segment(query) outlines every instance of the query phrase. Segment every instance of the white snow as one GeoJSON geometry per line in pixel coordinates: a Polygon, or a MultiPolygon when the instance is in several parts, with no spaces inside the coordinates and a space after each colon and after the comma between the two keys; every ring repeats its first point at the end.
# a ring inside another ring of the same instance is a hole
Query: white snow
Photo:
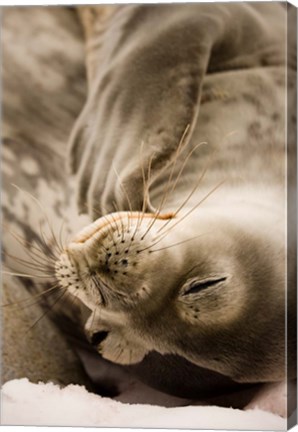
{"type": "Polygon", "coordinates": [[[175,408],[167,408],[149,405],[133,404],[126,404],[88,392],[83,386],[72,385],[62,388],[52,383],[42,383],[36,384],[30,383],[27,378],[7,382],[2,386],[1,395],[1,425],[10,425],[61,426],[118,427],[148,428],[203,429],[266,430],[286,430],[286,420],[276,415],[258,410],[243,411],[230,408],[222,408],[214,406],[191,406],[175,408]]]}

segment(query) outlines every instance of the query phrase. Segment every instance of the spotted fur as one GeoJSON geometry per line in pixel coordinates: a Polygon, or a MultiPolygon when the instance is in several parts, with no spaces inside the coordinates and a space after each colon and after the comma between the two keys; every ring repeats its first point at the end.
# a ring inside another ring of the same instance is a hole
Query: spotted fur
{"type": "MultiPolygon", "coordinates": [[[[3,114],[4,200],[3,215],[10,228],[26,239],[25,247],[34,256],[36,243],[47,258],[47,270],[56,272],[68,299],[53,307],[60,324],[77,334],[83,328],[105,358],[113,362],[132,365],[129,369],[157,388],[185,397],[194,397],[261,382],[282,380],[284,360],[284,311],[278,308],[284,301],[284,220],[286,175],[285,170],[286,142],[285,93],[295,87],[294,50],[289,44],[287,71],[285,55],[285,9],[279,4],[242,4],[225,5],[128,5],[80,8],[78,15],[83,25],[84,37],[74,10],[59,8],[7,9],[3,16],[4,77],[3,114]],[[212,210],[220,208],[220,235],[196,240],[197,250],[202,250],[201,275],[206,275],[209,284],[220,281],[214,290],[198,293],[199,310],[186,296],[198,274],[180,280],[178,269],[199,264],[190,241],[177,249],[169,247],[209,229],[218,229],[212,210]],[[149,215],[167,216],[157,219],[155,227],[172,226],[181,218],[175,214],[204,171],[200,184],[182,210],[186,213],[202,201],[204,205],[157,246],[148,241],[154,237],[149,215]],[[70,237],[82,227],[88,225],[63,251],[60,260],[55,260],[61,252],[47,223],[59,234],[63,218],[70,237]],[[220,260],[226,253],[225,244],[241,264],[240,276],[250,283],[230,283],[234,265],[224,266],[220,260]],[[94,259],[109,275],[106,280],[114,286],[114,291],[104,291],[90,270],[94,259]],[[164,316],[161,312],[178,278],[179,298],[170,299],[164,316]],[[117,211],[107,226],[105,241],[100,243],[106,216],[117,211]],[[245,316],[252,332],[245,333],[236,314],[245,316]],[[126,312],[135,304],[147,305],[142,314],[126,312]],[[249,284],[257,303],[248,299],[246,289],[249,284]],[[198,322],[204,327],[203,336],[194,329],[198,322]],[[82,278],[82,257],[89,259],[82,278]],[[42,209],[24,191],[29,192],[41,202],[42,209]],[[164,381],[156,372],[161,364],[164,369],[164,381]],[[272,339],[272,315],[275,319],[276,336],[272,339]],[[138,247],[148,230],[144,251],[138,247]],[[113,306],[110,310],[96,307],[104,302],[113,306]],[[168,183],[170,191],[159,210],[168,183]],[[138,215],[137,223],[132,221],[133,211],[138,215]],[[219,322],[220,330],[216,336],[213,332],[219,322]],[[270,312],[263,314],[270,299],[270,312]],[[183,325],[177,328],[177,316],[183,325]],[[135,236],[128,229],[135,226],[135,236]],[[74,296],[81,300],[73,305],[74,296]],[[66,161],[72,173],[66,172],[66,161]],[[116,220],[124,212],[126,218],[116,220]]],[[[24,272],[24,262],[9,259],[9,254],[28,260],[6,231],[4,238],[5,263],[16,272],[24,272]]],[[[25,284],[32,293],[40,293],[49,286],[33,277],[25,284]]],[[[289,261],[289,274],[295,274],[294,263],[289,261]]],[[[293,347],[288,358],[295,365],[293,347]]],[[[46,304],[54,304],[55,300],[41,300],[46,304]]]]}

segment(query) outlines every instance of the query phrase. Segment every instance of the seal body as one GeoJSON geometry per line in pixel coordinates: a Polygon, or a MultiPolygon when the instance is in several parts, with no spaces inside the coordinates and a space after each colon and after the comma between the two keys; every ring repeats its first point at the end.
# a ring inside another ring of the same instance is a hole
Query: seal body
{"type": "MultiPolygon", "coordinates": [[[[78,207],[82,213],[90,213],[86,228],[79,230],[86,222],[76,214],[72,181],[58,168],[59,183],[51,171],[40,171],[39,177],[45,176],[56,197],[62,195],[58,210],[67,215],[70,239],[55,255],[55,273],[63,293],[78,303],[79,314],[73,313],[75,306],[58,304],[59,316],[67,311],[72,327],[82,328],[101,359],[135,374],[148,384],[164,392],[188,398],[206,397],[261,383],[284,380],[285,366],[285,272],[295,275],[295,259],[286,261],[285,223],[286,189],[285,95],[284,10],[279,4],[243,5],[172,5],[150,6],[131,5],[80,9],[86,37],[88,92],[85,105],[72,130],[68,150],[68,163],[74,173],[78,207]],[[147,30],[154,25],[157,31],[154,35],[147,30]],[[259,42],[251,48],[251,38],[259,42]]],[[[51,143],[58,167],[62,166],[64,154],[56,153],[67,134],[65,124],[64,133],[55,140],[40,140],[42,155],[51,143]]],[[[294,335],[290,334],[289,376],[295,377],[294,335]]],[[[294,320],[294,289],[289,292],[289,316],[294,320]]],[[[36,220],[25,227],[25,233],[36,232],[36,220]]],[[[287,78],[289,86],[294,85],[295,72],[290,70],[287,78]]],[[[76,95],[77,107],[79,112],[82,97],[76,95]]],[[[50,250],[55,249],[54,240],[50,239],[50,250]]],[[[69,117],[69,126],[75,116],[73,112],[69,117]]]]}
{"type": "Polygon", "coordinates": [[[86,86],[83,62],[84,54],[81,28],[73,13],[61,8],[12,8],[3,9],[2,32],[3,87],[2,100],[2,189],[3,289],[2,302],[3,310],[2,381],[26,377],[33,382],[46,382],[50,380],[64,385],[75,382],[89,386],[89,382],[73,349],[61,328],[67,329],[69,335],[74,327],[69,325],[73,316],[79,313],[72,300],[68,302],[66,294],[62,297],[51,276],[53,257],[57,254],[57,240],[61,232],[61,239],[74,232],[88,222],[88,217],[82,223],[77,215],[75,203],[71,198],[73,187],[64,168],[65,143],[73,123],[83,104],[86,86]],[[59,327],[49,320],[50,316],[59,320],[59,327]],[[65,46],[60,45],[63,38],[65,46]]]}
{"type": "MultiPolygon", "coordinates": [[[[104,357],[115,363],[138,364],[153,350],[163,356],[177,355],[203,369],[217,373],[236,382],[251,383],[283,380],[284,374],[285,331],[284,322],[286,251],[284,221],[286,175],[284,170],[285,144],[285,66],[283,9],[279,5],[235,5],[147,6],[132,6],[112,10],[103,38],[99,29],[87,24],[89,48],[89,97],[73,131],[70,142],[71,167],[78,177],[78,204],[87,203],[92,218],[119,210],[97,220],[68,244],[57,267],[57,276],[65,288],[73,291],[93,312],[86,325],[87,333],[104,357]],[[71,280],[65,275],[61,280],[62,264],[71,270],[71,280]],[[154,23],[157,34],[148,35],[148,27],[154,23]],[[253,48],[248,42],[252,36],[259,42],[253,48]],[[101,46],[92,50],[92,40],[101,46]],[[74,287],[72,278],[76,278],[78,285],[74,287]]],[[[290,354],[291,369],[294,376],[294,357],[290,354]]],[[[293,261],[288,263],[291,275],[295,266],[293,261]]],[[[294,52],[289,50],[289,59],[294,59],[294,52]]],[[[177,374],[173,367],[172,378],[177,374]]]]}

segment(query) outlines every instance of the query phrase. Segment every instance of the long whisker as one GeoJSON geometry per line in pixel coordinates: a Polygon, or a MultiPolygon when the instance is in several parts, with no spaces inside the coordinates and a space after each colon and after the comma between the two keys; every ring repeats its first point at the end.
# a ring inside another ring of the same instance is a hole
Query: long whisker
{"type": "MultiPolygon", "coordinates": [[[[114,247],[116,248],[116,244],[114,240],[113,233],[113,226],[111,222],[107,217],[106,215],[102,215],[100,212],[93,207],[92,208],[93,212],[98,214],[100,217],[105,219],[107,223],[107,228],[110,234],[111,238],[113,242],[114,247]]],[[[116,224],[115,218],[111,215],[114,222],[114,223],[115,223],[118,234],[120,235],[117,223],[116,224]]],[[[103,209],[105,213],[108,213],[104,207],[103,209]]],[[[85,205],[88,206],[87,202],[85,205]]],[[[105,250],[107,251],[106,248],[105,250]]]]}
{"type": "Polygon", "coordinates": [[[54,275],[52,276],[39,275],[33,274],[13,273],[15,272],[2,271],[2,274],[4,274],[12,276],[27,278],[34,278],[49,279],[53,277],[54,277],[54,275]]]}
{"type": "MultiPolygon", "coordinates": [[[[158,252],[167,249],[169,249],[178,245],[180,245],[194,240],[205,235],[205,233],[193,237],[167,246],[158,249],[150,250],[149,249],[149,253],[158,252]]],[[[149,248],[155,245],[156,244],[154,244],[149,247],[149,248]]],[[[158,241],[157,243],[159,243],[158,241]]]]}
{"type": "MultiPolygon", "coordinates": [[[[61,226],[59,232],[58,239],[59,239],[58,241],[60,245],[61,254],[64,250],[64,246],[63,242],[62,237],[63,230],[65,226],[65,220],[62,220],[61,226]]],[[[66,238],[66,240],[66,245],[68,242],[66,238]]]]}
{"type": "Polygon", "coordinates": [[[180,223],[186,218],[195,210],[205,201],[218,189],[228,180],[226,179],[225,179],[219,183],[208,193],[192,208],[180,219],[173,225],[169,227],[167,231],[162,234],[167,234],[175,227],[180,223]]]}
{"type": "Polygon", "coordinates": [[[133,234],[131,240],[131,242],[134,241],[135,236],[138,230],[142,220],[141,218],[143,215],[145,211],[146,203],[146,192],[145,194],[146,183],[144,167],[142,161],[142,156],[144,144],[144,141],[141,142],[139,158],[141,168],[143,185],[143,201],[141,213],[138,214],[136,226],[133,234]]]}
{"type": "Polygon", "coordinates": [[[10,254],[7,252],[5,252],[5,256],[9,257],[10,258],[24,266],[33,269],[31,270],[36,270],[49,274],[53,274],[54,269],[51,271],[49,266],[43,265],[42,266],[31,262],[21,258],[15,256],[10,254]]]}
{"type": "MultiPolygon", "coordinates": [[[[145,233],[143,234],[142,239],[144,239],[155,223],[163,208],[165,203],[168,198],[168,194],[170,186],[174,172],[178,157],[185,142],[185,139],[189,130],[190,126],[189,123],[186,127],[180,140],[176,151],[175,156],[171,164],[170,165],[172,164],[172,168],[166,185],[164,194],[163,195],[157,210],[154,217],[148,227],[145,233]]],[[[159,176],[161,173],[160,171],[159,176]]]]}
{"type": "Polygon", "coordinates": [[[52,267],[54,265],[54,261],[49,257],[48,258],[49,261],[46,261],[46,257],[43,256],[41,251],[40,254],[40,255],[35,254],[32,250],[29,250],[25,248],[24,247],[24,251],[26,254],[32,261],[37,266],[44,268],[49,266],[49,263],[52,267]]]}
{"type": "Polygon", "coordinates": [[[118,224],[114,216],[113,215],[112,213],[110,216],[112,219],[116,228],[117,233],[120,238],[120,233],[118,224]]]}
{"type": "MultiPolygon", "coordinates": [[[[210,161],[204,169],[202,173],[199,177],[199,178],[194,187],[191,191],[187,197],[173,214],[173,218],[175,218],[177,215],[184,207],[188,202],[194,194],[200,185],[206,173],[210,163],[210,161]]],[[[172,220],[173,219],[169,220],[162,226],[162,227],[157,230],[157,233],[164,230],[164,229],[172,220]]]]}
{"type": "Polygon", "coordinates": [[[65,288],[64,287],[63,292],[54,302],[49,309],[44,312],[33,324],[33,325],[29,327],[29,329],[24,333],[24,337],[25,336],[41,321],[54,307],[58,302],[66,293],[67,289],[65,288]]]}
{"type": "MultiPolygon", "coordinates": [[[[8,303],[1,305],[2,308],[7,307],[12,307],[27,303],[33,300],[33,299],[37,299],[47,295],[52,292],[57,290],[61,290],[62,289],[60,285],[59,284],[55,284],[54,286],[42,292],[31,297],[26,298],[12,303],[8,303]]],[[[30,307],[36,305],[36,304],[40,304],[39,301],[35,301],[35,302],[27,304],[26,304],[24,308],[30,307]]],[[[17,310],[22,309],[22,308],[17,307],[17,310]]]]}
{"type": "Polygon", "coordinates": [[[141,224],[143,220],[145,215],[146,209],[146,202],[150,203],[150,191],[149,193],[150,188],[151,174],[152,163],[156,153],[154,152],[151,156],[148,165],[147,176],[147,180],[145,185],[144,186],[144,197],[142,213],[141,224]]]}
{"type": "MultiPolygon", "coordinates": [[[[44,263],[48,263],[45,259],[45,253],[42,249],[38,248],[36,243],[34,244],[31,243],[25,239],[17,235],[17,234],[10,230],[10,234],[14,237],[16,241],[24,247],[24,249],[29,256],[33,259],[34,256],[35,260],[35,261],[42,265],[43,264],[42,260],[44,263]]],[[[48,256],[47,255],[47,260],[52,261],[54,264],[57,258],[53,259],[52,257],[48,256]]]]}
{"type": "Polygon", "coordinates": [[[48,260],[50,261],[45,260],[47,259],[45,256],[41,255],[37,256],[33,251],[27,249],[23,249],[26,254],[32,261],[36,265],[41,267],[42,268],[55,265],[54,264],[54,262],[49,256],[48,260]]]}
{"type": "Polygon", "coordinates": [[[103,217],[106,221],[108,225],[107,228],[109,232],[111,238],[114,246],[117,252],[117,245],[114,239],[113,231],[113,227],[109,219],[104,215],[103,217]]]}
{"type": "Polygon", "coordinates": [[[26,194],[28,196],[36,203],[42,212],[45,217],[51,233],[53,239],[59,250],[59,245],[57,241],[51,224],[50,223],[46,210],[39,200],[27,191],[23,190],[18,186],[12,183],[11,185],[21,192],[22,193],[26,194]]]}
{"type": "MultiPolygon", "coordinates": [[[[124,225],[121,217],[120,219],[121,227],[121,234],[122,234],[121,238],[121,242],[125,241],[124,240],[124,233],[125,235],[124,225]]],[[[117,212],[119,212],[120,211],[118,207],[116,202],[114,200],[113,203],[114,207],[116,211],[117,212]]]]}
{"type": "Polygon", "coordinates": [[[40,235],[44,246],[47,251],[47,252],[54,260],[56,257],[52,250],[49,246],[49,241],[46,237],[44,231],[43,233],[42,225],[41,221],[39,225],[40,231],[40,235]]]}
{"type": "Polygon", "coordinates": [[[203,145],[207,145],[207,142],[200,142],[190,151],[188,155],[185,159],[179,172],[177,176],[173,186],[170,192],[170,194],[174,191],[178,183],[186,165],[192,155],[197,149],[203,145]]]}
{"type": "Polygon", "coordinates": [[[189,123],[186,127],[180,140],[177,148],[170,173],[165,190],[165,193],[164,193],[160,204],[158,210],[158,214],[160,214],[165,203],[168,198],[168,194],[170,185],[174,174],[174,172],[178,158],[180,154],[188,132],[190,127],[190,126],[189,123]]]}
{"type": "Polygon", "coordinates": [[[147,194],[148,188],[147,186],[145,172],[144,165],[142,162],[142,153],[144,142],[142,141],[141,145],[141,149],[140,162],[142,174],[143,186],[143,203],[141,213],[142,211],[142,217],[145,213],[147,200],[147,194]]]}
{"type": "MultiPolygon", "coordinates": [[[[133,212],[131,202],[130,200],[127,192],[119,175],[114,165],[112,167],[116,175],[120,185],[121,189],[125,196],[126,197],[129,208],[129,210],[131,214],[131,216],[133,212]]],[[[130,220],[128,215],[128,232],[130,229],[130,220]]]]}

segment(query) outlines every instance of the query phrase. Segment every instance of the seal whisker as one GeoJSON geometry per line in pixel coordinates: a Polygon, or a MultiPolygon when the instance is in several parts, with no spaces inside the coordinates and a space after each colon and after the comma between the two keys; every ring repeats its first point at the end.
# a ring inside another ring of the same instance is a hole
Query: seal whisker
{"type": "MultiPolygon", "coordinates": [[[[199,186],[200,186],[201,182],[203,179],[206,173],[209,166],[209,164],[207,164],[199,178],[194,187],[191,191],[187,197],[178,208],[174,213],[173,215],[174,219],[185,206],[194,194],[199,186]]],[[[170,220],[168,220],[162,227],[157,230],[157,233],[163,231],[166,226],[172,221],[170,220]]]]}
{"type": "MultiPolygon", "coordinates": [[[[123,222],[122,218],[119,218],[121,226],[121,242],[125,241],[124,240],[125,231],[123,222]]],[[[117,201],[113,201],[114,209],[115,207],[116,212],[120,212],[119,208],[116,202],[117,201]]]]}
{"type": "MultiPolygon", "coordinates": [[[[139,217],[137,228],[138,226],[138,229],[141,224],[146,213],[146,208],[147,204],[150,208],[150,199],[149,192],[151,176],[151,169],[153,160],[157,152],[153,152],[153,153],[149,159],[147,171],[147,179],[145,172],[144,165],[142,162],[143,158],[142,157],[142,153],[140,156],[140,164],[142,173],[143,187],[143,201],[140,218],[139,217]]],[[[143,151],[144,141],[143,142],[142,140],[140,154],[143,151]]]]}
{"type": "Polygon", "coordinates": [[[102,285],[103,286],[108,289],[108,288],[100,278],[101,285],[98,280],[96,276],[92,277],[92,280],[99,292],[101,296],[102,302],[102,303],[105,307],[108,302],[108,293],[102,289],[102,285]]]}
{"type": "MultiPolygon", "coordinates": [[[[35,254],[34,252],[25,248],[24,247],[24,251],[30,260],[31,260],[32,266],[41,267],[39,268],[47,269],[50,267],[54,268],[55,262],[51,257],[47,257],[43,254],[42,250],[40,255],[35,254]],[[47,260],[48,258],[48,262],[47,260]]],[[[24,263],[26,266],[25,261],[27,260],[24,260],[24,263]]]]}
{"type": "Polygon", "coordinates": [[[190,127],[189,123],[185,129],[180,140],[173,159],[172,169],[171,169],[165,189],[165,191],[162,197],[158,210],[158,215],[161,212],[165,203],[168,198],[169,189],[171,184],[178,158],[183,148],[183,145],[185,142],[186,137],[190,127]]]}
{"type": "MultiPolygon", "coordinates": [[[[206,234],[201,234],[199,235],[198,235],[188,239],[175,243],[168,246],[163,247],[158,249],[153,250],[149,250],[150,253],[157,252],[167,249],[169,249],[176,246],[186,243],[190,241],[192,241],[206,234]]],[[[153,246],[158,243],[160,242],[158,240],[158,242],[150,246],[149,248],[153,246]]]]}
{"type": "Polygon", "coordinates": [[[97,287],[100,293],[101,293],[102,295],[103,291],[101,290],[102,286],[108,290],[104,292],[105,295],[110,298],[115,297],[115,293],[118,297],[119,295],[122,299],[123,298],[127,297],[121,292],[114,288],[112,289],[101,277],[97,276],[92,276],[92,279],[94,283],[97,287]]]}
{"type": "MultiPolygon", "coordinates": [[[[90,210],[91,210],[99,217],[101,217],[102,213],[96,208],[94,206],[90,206],[90,210]]],[[[89,209],[89,205],[87,201],[83,204],[83,206],[84,208],[85,206],[87,213],[89,209]]]]}
{"type": "Polygon", "coordinates": [[[19,304],[29,303],[28,302],[33,299],[38,299],[49,294],[50,293],[57,290],[61,290],[62,289],[58,282],[55,285],[48,289],[42,292],[24,299],[11,303],[2,304],[0,308],[8,307],[12,307],[16,306],[16,307],[17,310],[19,310],[39,304],[39,300],[25,305],[25,306],[21,308],[17,307],[19,304]]]}
{"type": "Polygon", "coordinates": [[[55,261],[55,260],[50,257],[45,256],[42,250],[40,254],[41,255],[38,255],[32,251],[30,250],[24,249],[24,250],[29,258],[35,263],[38,265],[43,266],[47,266],[49,265],[49,261],[54,267],[55,261]]]}
{"type": "MultiPolygon", "coordinates": [[[[172,245],[166,246],[162,248],[151,251],[150,249],[161,242],[166,236],[166,234],[164,234],[163,237],[158,239],[159,240],[151,244],[145,248],[138,250],[139,253],[145,251],[145,250],[149,250],[150,254],[152,252],[159,251],[164,249],[168,249],[172,247],[195,239],[203,235],[204,234],[201,234],[197,236],[192,237],[192,238],[181,241],[172,245]]],[[[154,242],[154,239],[153,240],[154,242]]]]}
{"type": "MultiPolygon", "coordinates": [[[[150,179],[152,162],[154,157],[156,153],[155,153],[153,154],[152,154],[149,160],[147,174],[147,181],[146,179],[143,164],[141,165],[142,169],[143,185],[144,192],[143,193],[144,199],[143,197],[143,202],[141,214],[140,218],[138,215],[138,217],[137,224],[133,235],[130,240],[130,243],[128,247],[129,249],[134,239],[136,234],[144,219],[146,211],[146,206],[147,200],[150,201],[149,196],[150,179]]],[[[142,235],[141,240],[143,240],[143,236],[142,235]]]]}
{"type": "Polygon", "coordinates": [[[191,150],[185,159],[182,165],[181,169],[180,169],[173,186],[170,192],[170,194],[173,193],[178,183],[185,168],[187,163],[192,155],[197,149],[203,145],[207,145],[209,143],[205,142],[201,142],[197,144],[196,144],[192,150],[191,148],[191,150]]]}
{"type": "Polygon", "coordinates": [[[144,141],[141,141],[141,143],[139,155],[139,160],[141,168],[143,185],[143,202],[141,212],[138,214],[136,226],[133,234],[131,238],[131,242],[133,242],[136,234],[142,221],[142,216],[144,215],[146,206],[146,198],[147,200],[146,193],[146,183],[144,167],[142,161],[142,156],[144,144],[144,141]]]}
{"type": "MultiPolygon", "coordinates": [[[[164,169],[168,168],[172,163],[172,169],[171,169],[169,177],[165,187],[165,191],[162,196],[160,203],[153,219],[145,233],[142,237],[142,239],[144,239],[155,223],[163,208],[164,204],[168,198],[168,193],[174,172],[175,167],[180,153],[184,143],[185,143],[185,139],[189,130],[190,126],[190,124],[188,124],[185,129],[180,140],[174,156],[173,161],[169,165],[164,167],[164,169]]],[[[163,171],[163,170],[158,174],[160,175],[163,171]]]]}
{"type": "MultiPolygon", "coordinates": [[[[128,194],[125,187],[124,188],[123,182],[120,177],[120,176],[117,171],[114,165],[112,165],[112,167],[116,175],[119,182],[120,187],[125,196],[126,197],[129,208],[129,210],[132,216],[133,212],[131,202],[129,198],[128,194]]],[[[130,220],[128,216],[128,231],[126,232],[129,232],[130,228],[130,220]]]]}
{"type": "MultiPolygon", "coordinates": [[[[172,217],[176,217],[178,213],[182,210],[187,203],[194,194],[201,183],[202,179],[203,179],[205,174],[207,170],[207,168],[205,168],[203,172],[200,176],[197,182],[192,190],[187,197],[178,208],[174,213],[174,216],[172,217]]],[[[164,225],[157,230],[157,233],[162,232],[165,228],[171,221],[172,220],[168,220],[164,225]]]]}
{"type": "Polygon", "coordinates": [[[30,193],[29,192],[22,189],[18,186],[12,183],[10,184],[22,193],[25,194],[33,200],[38,206],[42,212],[45,217],[47,223],[51,233],[52,238],[54,241],[54,242],[58,248],[58,251],[62,252],[58,243],[52,226],[49,220],[46,210],[40,201],[30,193]]]}
{"type": "MultiPolygon", "coordinates": [[[[202,142],[198,143],[190,152],[184,162],[179,172],[175,182],[172,189],[171,188],[171,193],[174,191],[186,165],[186,164],[191,156],[198,147],[202,147],[200,146],[209,144],[205,141],[202,142]]],[[[199,185],[198,183],[190,194],[189,196],[179,208],[174,213],[174,218],[180,212],[187,203],[199,185]]],[[[215,151],[212,151],[210,155],[209,160],[206,164],[205,168],[204,168],[202,176],[203,176],[205,175],[210,166],[212,162],[215,151]]],[[[225,138],[233,133],[233,131],[231,132],[226,134],[223,138],[222,143],[225,139],[225,138]]],[[[199,184],[201,179],[202,181],[202,177],[199,179],[199,184]]]]}
{"type": "Polygon", "coordinates": [[[146,182],[144,185],[144,196],[142,214],[141,222],[142,224],[146,211],[146,202],[150,203],[150,194],[149,189],[150,191],[151,172],[153,158],[155,157],[156,153],[155,151],[151,156],[149,160],[147,172],[147,181],[144,176],[144,182],[146,182]]]}
{"type": "MultiPolygon", "coordinates": [[[[56,256],[53,251],[49,246],[50,241],[47,239],[45,233],[44,233],[42,228],[42,224],[41,222],[39,223],[40,233],[41,239],[44,247],[47,251],[48,254],[54,259],[56,259],[56,256]]],[[[63,250],[59,251],[58,249],[58,254],[63,252],[61,251],[63,250]]]]}
{"type": "Polygon", "coordinates": [[[114,246],[117,252],[117,245],[114,239],[113,231],[113,227],[110,221],[107,217],[107,216],[104,215],[103,217],[106,221],[108,226],[107,227],[108,230],[114,246]]]}
{"type": "Polygon", "coordinates": [[[78,298],[78,294],[71,293],[70,298],[69,296],[70,305],[71,307],[74,303],[78,298]]]}
{"type": "MultiPolygon", "coordinates": [[[[61,251],[65,250],[64,249],[64,241],[63,243],[62,236],[63,230],[65,226],[65,220],[62,220],[61,226],[59,230],[58,241],[59,242],[61,251]]],[[[69,243],[68,242],[68,238],[65,239],[65,244],[69,243]]]]}
{"type": "Polygon", "coordinates": [[[45,273],[52,274],[54,273],[54,269],[53,268],[51,269],[44,264],[45,265],[40,265],[15,256],[10,254],[7,252],[5,252],[5,256],[6,256],[21,264],[34,270],[36,270],[41,271],[45,273]]]}
{"type": "MultiPolygon", "coordinates": [[[[211,156],[209,160],[206,165],[203,171],[194,187],[187,197],[173,214],[173,218],[172,219],[176,217],[178,213],[182,210],[191,198],[196,191],[204,177],[207,171],[208,170],[212,160],[211,156]]],[[[188,159],[193,152],[197,148],[206,142],[202,142],[195,146],[190,153],[187,158],[188,159]]],[[[156,232],[159,232],[163,230],[171,221],[171,219],[170,219],[156,232]]],[[[178,174],[178,178],[180,176],[185,166],[185,162],[182,167],[182,168],[178,174]]],[[[176,188],[177,182],[177,178],[171,192],[176,188]]]]}
{"type": "Polygon", "coordinates": [[[224,179],[219,183],[208,193],[192,208],[180,219],[173,225],[169,227],[169,228],[165,233],[167,234],[175,227],[187,217],[196,209],[218,189],[225,183],[227,179],[224,179]]]}
{"type": "MultiPolygon", "coordinates": [[[[17,234],[11,230],[9,230],[10,235],[22,246],[24,247],[24,249],[29,256],[33,259],[32,255],[34,256],[36,261],[40,260],[46,262],[44,263],[48,263],[45,260],[45,251],[41,250],[37,242],[36,241],[35,239],[35,243],[30,243],[29,241],[22,237],[17,234]]],[[[53,265],[56,261],[57,257],[55,257],[55,259],[50,258],[52,257],[47,256],[47,259],[53,262],[53,265]]],[[[38,263],[42,264],[42,261],[38,263]]]]}
{"type": "Polygon", "coordinates": [[[117,233],[120,238],[120,233],[118,224],[113,214],[110,214],[110,216],[112,219],[115,225],[117,232],[117,233]]]}
{"type": "MultiPolygon", "coordinates": [[[[145,213],[146,209],[147,195],[148,189],[148,185],[146,179],[144,165],[142,162],[142,158],[140,158],[140,163],[142,172],[143,188],[143,201],[141,213],[142,213],[142,219],[140,220],[143,220],[143,216],[145,213]]],[[[142,141],[141,148],[142,150],[144,143],[144,141],[142,141]]],[[[149,160],[149,166],[150,164],[150,159],[152,162],[152,156],[149,160]]]]}
{"type": "Polygon", "coordinates": [[[25,333],[22,335],[27,336],[28,333],[42,320],[55,306],[62,298],[65,294],[66,294],[67,290],[65,287],[64,289],[62,288],[63,289],[63,293],[59,295],[59,296],[49,308],[49,309],[44,312],[33,324],[33,325],[29,327],[25,333]]]}
{"type": "Polygon", "coordinates": [[[2,271],[2,274],[6,274],[7,275],[20,277],[27,278],[34,278],[51,279],[49,278],[54,277],[54,275],[52,276],[39,275],[33,274],[18,273],[16,272],[2,271]]]}
{"type": "MultiPolygon", "coordinates": [[[[113,214],[114,213],[110,213],[109,215],[112,219],[115,225],[118,236],[120,236],[120,234],[119,227],[115,218],[113,214]]],[[[113,231],[113,226],[111,221],[107,219],[107,216],[103,215],[105,216],[101,216],[107,221],[108,226],[110,226],[113,231]]],[[[105,207],[103,207],[103,209],[107,215],[109,213],[105,207]]],[[[114,245],[115,247],[115,244],[114,245]]]]}

